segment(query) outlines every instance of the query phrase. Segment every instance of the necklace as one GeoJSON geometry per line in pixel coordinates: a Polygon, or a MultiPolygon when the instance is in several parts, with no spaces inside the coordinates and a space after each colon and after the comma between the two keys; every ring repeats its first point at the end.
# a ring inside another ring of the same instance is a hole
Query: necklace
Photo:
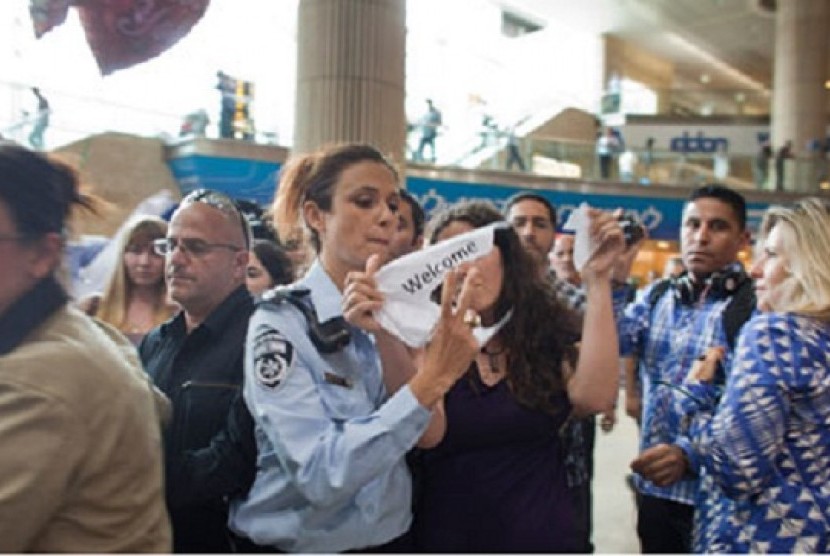
{"type": "Polygon", "coordinates": [[[503,344],[499,348],[492,350],[488,350],[486,346],[481,349],[481,353],[487,356],[487,371],[493,374],[499,374],[502,372],[499,364],[499,357],[506,352],[506,348],[503,344]]]}

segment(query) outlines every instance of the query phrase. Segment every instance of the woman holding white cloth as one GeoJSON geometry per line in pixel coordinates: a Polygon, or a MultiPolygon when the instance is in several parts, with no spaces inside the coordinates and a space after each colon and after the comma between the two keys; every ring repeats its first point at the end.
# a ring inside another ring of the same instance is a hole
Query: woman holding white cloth
{"type": "Polygon", "coordinates": [[[258,457],[256,479],[246,498],[232,502],[229,525],[239,536],[239,551],[335,552],[380,546],[406,533],[411,523],[411,479],[404,457],[426,431],[432,416],[430,409],[464,371],[479,347],[464,320],[468,285],[475,273],[461,281],[453,271],[447,275],[441,320],[418,375],[404,345],[362,316],[363,306],[347,292],[355,273],[367,281],[386,259],[398,224],[399,182],[396,171],[377,150],[369,146],[349,144],[294,158],[284,169],[278,188],[274,213],[277,224],[290,229],[302,218],[318,257],[282,302],[260,304],[251,319],[246,344],[244,397],[255,422],[258,457]],[[342,308],[365,326],[361,329],[344,321],[342,308]],[[458,284],[463,290],[454,311],[451,301],[458,284]]]}
{"type": "MultiPolygon", "coordinates": [[[[485,256],[461,266],[470,308],[480,316],[482,326],[490,326],[510,315],[505,325],[488,341],[470,363],[465,378],[456,382],[436,404],[441,421],[433,438],[434,449],[426,453],[423,471],[423,495],[416,517],[417,549],[429,552],[575,552],[582,548],[573,534],[574,515],[567,489],[568,447],[560,433],[569,417],[601,412],[613,406],[617,394],[618,358],[611,299],[610,278],[613,264],[624,248],[623,236],[614,215],[590,208],[587,212],[591,256],[582,271],[588,298],[582,329],[582,346],[577,350],[578,331],[572,314],[557,301],[556,293],[540,277],[511,227],[495,230],[495,249],[485,256]]],[[[501,214],[489,203],[474,202],[456,205],[432,219],[430,238],[433,243],[503,220],[501,214]]],[[[346,317],[367,327],[368,312],[378,307],[381,301],[372,289],[371,277],[351,275],[346,292],[346,317]]]]}
{"type": "MultiPolygon", "coordinates": [[[[292,160],[281,175],[274,212],[276,225],[292,228],[301,217],[318,257],[306,275],[294,285],[290,301],[261,305],[250,320],[245,359],[245,398],[255,422],[258,453],[257,477],[247,497],[232,503],[230,525],[248,544],[241,551],[269,548],[292,552],[333,552],[380,546],[405,533],[411,522],[411,479],[403,457],[419,441],[433,444],[443,435],[441,415],[433,410],[475,357],[479,347],[465,318],[479,271],[447,272],[441,306],[441,316],[431,341],[423,351],[417,373],[404,344],[380,328],[372,315],[382,302],[374,283],[374,272],[388,258],[400,201],[398,174],[376,149],[362,145],[343,145],[292,160]]],[[[608,319],[612,322],[608,292],[608,319]]]]}

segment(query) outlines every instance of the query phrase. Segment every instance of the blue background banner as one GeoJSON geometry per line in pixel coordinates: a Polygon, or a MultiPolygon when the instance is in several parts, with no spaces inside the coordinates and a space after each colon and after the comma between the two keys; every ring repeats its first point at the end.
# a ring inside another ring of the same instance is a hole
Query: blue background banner
{"type": "Polygon", "coordinates": [[[223,192],[234,198],[252,201],[262,205],[271,204],[279,170],[281,166],[279,163],[260,160],[197,155],[190,155],[184,157],[168,159],[168,163],[174,176],[178,183],[183,195],[199,188],[207,188],[223,192]]]}
{"type": "MultiPolygon", "coordinates": [[[[645,196],[619,196],[595,193],[555,191],[534,189],[533,192],[546,198],[556,207],[561,231],[561,224],[567,221],[570,212],[584,202],[594,207],[606,209],[622,208],[626,213],[635,216],[649,228],[649,238],[660,240],[678,240],[682,215],[685,199],[654,198],[645,196]]],[[[501,209],[510,196],[524,189],[520,187],[491,184],[475,184],[441,181],[422,178],[408,177],[407,182],[408,190],[418,199],[428,214],[462,200],[491,200],[501,209]]],[[[755,231],[766,208],[767,204],[747,203],[748,223],[751,230],[755,231]]]]}
{"type": "MultiPolygon", "coordinates": [[[[198,155],[191,155],[169,160],[170,167],[184,194],[201,187],[222,191],[233,197],[267,205],[271,203],[280,168],[280,163],[257,160],[198,155]]],[[[532,189],[556,205],[560,225],[567,220],[569,213],[583,201],[595,207],[607,209],[623,208],[626,213],[635,216],[648,227],[651,239],[672,241],[678,239],[684,198],[662,198],[648,197],[648,188],[643,188],[643,196],[623,196],[589,192],[574,192],[532,189]]],[[[462,200],[489,200],[501,208],[508,197],[524,189],[519,186],[484,183],[468,183],[407,176],[407,188],[421,203],[428,214],[462,200]]],[[[760,203],[748,203],[749,228],[754,232],[757,228],[764,211],[768,205],[760,203]]],[[[686,194],[686,189],[677,191],[686,194]]]]}

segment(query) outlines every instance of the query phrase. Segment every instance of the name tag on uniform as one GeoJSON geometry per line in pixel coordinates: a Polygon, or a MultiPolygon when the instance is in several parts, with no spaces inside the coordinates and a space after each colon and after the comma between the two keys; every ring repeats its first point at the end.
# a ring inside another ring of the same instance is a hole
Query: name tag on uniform
{"type": "Polygon", "coordinates": [[[340,376],[332,373],[326,372],[324,375],[324,379],[327,383],[339,386],[346,388],[351,388],[352,384],[350,380],[340,376]]]}

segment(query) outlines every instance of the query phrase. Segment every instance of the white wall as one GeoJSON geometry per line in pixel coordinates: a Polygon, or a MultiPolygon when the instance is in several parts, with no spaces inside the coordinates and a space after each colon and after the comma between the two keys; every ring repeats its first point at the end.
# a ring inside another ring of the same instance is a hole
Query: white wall
{"type": "Polygon", "coordinates": [[[575,30],[559,21],[549,21],[544,29],[519,38],[508,38],[501,34],[501,8],[494,3],[483,0],[412,0],[407,3],[407,118],[415,122],[425,111],[425,98],[431,98],[442,111],[447,134],[456,133],[476,134],[484,112],[492,115],[501,126],[510,125],[529,114],[547,110],[552,116],[564,107],[571,106],[594,112],[598,109],[602,81],[603,53],[601,37],[575,30]]]}

